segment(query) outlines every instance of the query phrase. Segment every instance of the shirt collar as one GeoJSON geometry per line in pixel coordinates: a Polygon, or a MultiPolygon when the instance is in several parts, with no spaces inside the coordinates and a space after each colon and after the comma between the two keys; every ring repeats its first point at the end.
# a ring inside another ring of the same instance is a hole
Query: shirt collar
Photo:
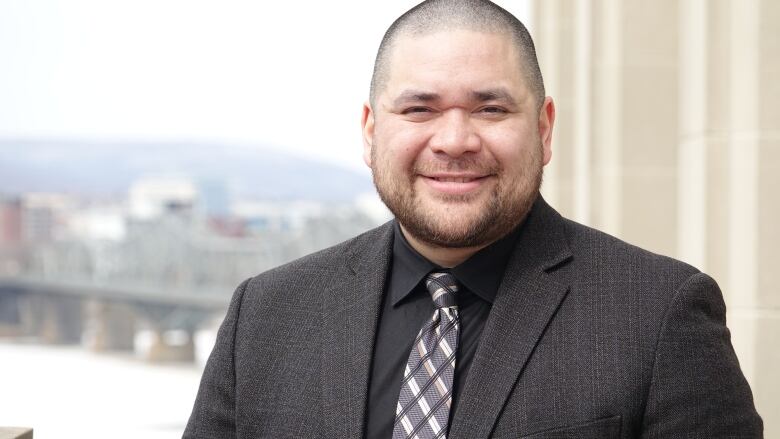
{"type": "MultiPolygon", "coordinates": [[[[459,265],[449,270],[462,285],[482,299],[492,304],[504,275],[505,268],[516,242],[521,224],[511,232],[499,240],[481,250],[459,265]]],[[[390,296],[393,307],[410,294],[425,276],[432,271],[444,269],[428,260],[411,247],[402,232],[398,222],[394,220],[393,260],[391,276],[392,276],[390,296]]]]}
{"type": "Polygon", "coordinates": [[[403,235],[398,222],[394,221],[393,255],[391,276],[393,289],[390,293],[390,297],[394,306],[412,292],[417,285],[428,273],[440,267],[426,259],[415,250],[411,246],[403,235]]]}

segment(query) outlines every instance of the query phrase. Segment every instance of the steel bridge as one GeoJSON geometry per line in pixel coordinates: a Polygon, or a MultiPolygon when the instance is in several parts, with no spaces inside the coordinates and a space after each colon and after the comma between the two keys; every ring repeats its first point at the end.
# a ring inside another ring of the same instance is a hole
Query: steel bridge
{"type": "Polygon", "coordinates": [[[36,339],[44,343],[65,344],[83,344],[96,351],[133,351],[136,332],[141,329],[151,330],[155,337],[145,358],[152,361],[193,361],[195,351],[194,332],[224,316],[230,297],[231,287],[219,286],[165,289],[131,281],[119,282],[103,282],[80,279],[48,279],[24,276],[0,277],[0,336],[25,337],[36,339]],[[169,337],[173,332],[180,337],[169,337]]]}

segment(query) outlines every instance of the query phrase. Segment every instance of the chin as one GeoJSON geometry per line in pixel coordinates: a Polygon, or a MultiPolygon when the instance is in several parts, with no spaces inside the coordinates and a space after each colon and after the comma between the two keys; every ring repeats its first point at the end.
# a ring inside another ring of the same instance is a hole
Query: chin
{"type": "Polygon", "coordinates": [[[419,240],[435,247],[444,248],[465,248],[484,247],[502,238],[520,224],[530,210],[538,192],[513,197],[510,201],[502,200],[497,195],[486,200],[452,200],[446,201],[419,200],[414,209],[401,210],[394,213],[404,227],[419,240]]]}
{"type": "MultiPolygon", "coordinates": [[[[492,227],[493,223],[489,218],[478,217],[469,221],[454,221],[450,218],[443,217],[422,216],[424,217],[415,217],[399,218],[399,220],[409,232],[417,239],[435,247],[446,248],[460,248],[481,247],[489,244],[497,238],[497,231],[492,227]]],[[[455,215],[461,213],[456,211],[455,215]]]]}

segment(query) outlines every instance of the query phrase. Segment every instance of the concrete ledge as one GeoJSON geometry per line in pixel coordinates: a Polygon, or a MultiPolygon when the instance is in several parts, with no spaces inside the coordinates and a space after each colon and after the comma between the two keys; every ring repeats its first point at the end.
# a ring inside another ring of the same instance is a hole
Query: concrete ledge
{"type": "Polygon", "coordinates": [[[33,429],[29,428],[19,427],[0,427],[0,439],[33,439],[33,429]]]}

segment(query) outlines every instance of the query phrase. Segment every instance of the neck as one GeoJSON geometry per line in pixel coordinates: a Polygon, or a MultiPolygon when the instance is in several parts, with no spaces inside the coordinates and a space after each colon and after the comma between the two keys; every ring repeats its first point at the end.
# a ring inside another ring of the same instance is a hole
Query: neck
{"type": "Polygon", "coordinates": [[[460,264],[488,245],[488,244],[472,247],[457,248],[434,246],[418,239],[408,232],[402,224],[399,225],[406,239],[413,249],[430,261],[444,268],[451,268],[460,264]]]}

